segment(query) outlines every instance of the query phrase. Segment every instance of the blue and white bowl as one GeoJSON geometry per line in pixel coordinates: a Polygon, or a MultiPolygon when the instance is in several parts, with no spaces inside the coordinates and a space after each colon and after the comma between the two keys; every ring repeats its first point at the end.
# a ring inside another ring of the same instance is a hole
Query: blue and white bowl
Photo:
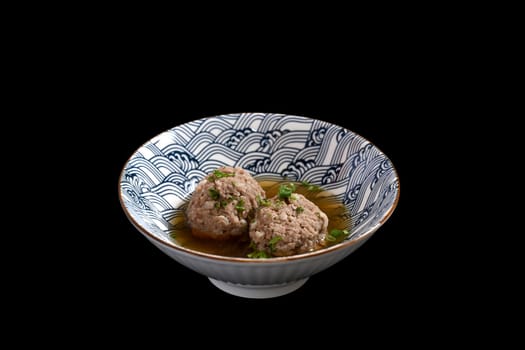
{"type": "Polygon", "coordinates": [[[304,284],[308,278],[343,259],[363,244],[392,215],[399,198],[399,178],[389,158],[368,140],[347,129],[327,122],[300,116],[263,113],[241,113],[216,116],[200,119],[177,126],[154,137],[139,148],[124,165],[119,184],[119,197],[125,213],[133,225],[154,245],[181,264],[208,277],[213,284],[224,291],[234,295],[252,298],[268,298],[290,293],[304,284]],[[203,253],[180,246],[170,236],[175,218],[181,215],[181,208],[189,199],[198,182],[219,166],[238,166],[246,169],[255,177],[286,177],[291,180],[306,181],[331,192],[348,210],[352,224],[351,234],[342,242],[325,249],[293,256],[264,259],[236,258],[203,253]]]}

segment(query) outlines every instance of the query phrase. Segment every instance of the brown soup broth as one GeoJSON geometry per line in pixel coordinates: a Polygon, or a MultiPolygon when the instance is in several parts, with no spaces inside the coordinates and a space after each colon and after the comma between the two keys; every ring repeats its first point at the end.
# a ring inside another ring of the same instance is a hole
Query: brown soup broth
{"type": "MultiPolygon", "coordinates": [[[[184,215],[179,215],[172,222],[174,228],[170,235],[179,245],[194,250],[217,255],[232,257],[245,257],[252,251],[249,247],[250,241],[248,235],[227,240],[217,240],[194,237],[190,228],[187,224],[184,215]]],[[[327,215],[329,220],[328,233],[333,229],[345,230],[350,230],[350,216],[346,208],[342,203],[337,201],[328,191],[318,190],[309,191],[307,186],[302,185],[300,182],[293,182],[296,186],[295,193],[300,193],[315,204],[327,215]]],[[[282,180],[277,181],[273,180],[256,179],[265,191],[268,199],[278,194],[279,186],[283,183],[290,183],[290,181],[282,180]]],[[[339,240],[334,242],[326,241],[326,247],[341,242],[339,240]]]]}

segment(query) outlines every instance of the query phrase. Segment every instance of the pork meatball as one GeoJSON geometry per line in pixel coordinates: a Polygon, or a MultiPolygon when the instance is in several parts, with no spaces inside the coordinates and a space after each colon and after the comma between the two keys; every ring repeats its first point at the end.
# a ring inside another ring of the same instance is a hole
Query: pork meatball
{"type": "Polygon", "coordinates": [[[265,192],[259,184],[246,170],[236,167],[221,167],[211,173],[198,184],[189,202],[186,213],[188,223],[194,236],[221,240],[248,234],[248,223],[253,217],[258,201],[265,198],[265,192]]]}
{"type": "Polygon", "coordinates": [[[313,203],[302,195],[295,193],[285,200],[280,199],[278,195],[264,202],[256,212],[255,218],[251,223],[249,233],[252,243],[252,247],[260,252],[264,252],[266,256],[288,256],[303,253],[317,249],[323,245],[327,233],[328,219],[327,215],[323,212],[313,203]]]}

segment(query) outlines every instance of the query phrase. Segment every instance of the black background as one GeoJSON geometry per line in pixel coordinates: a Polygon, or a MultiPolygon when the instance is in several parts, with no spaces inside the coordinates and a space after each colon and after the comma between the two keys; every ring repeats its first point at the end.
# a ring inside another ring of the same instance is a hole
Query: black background
{"type": "MultiPolygon", "coordinates": [[[[63,39],[69,27],[59,26],[60,35],[43,35],[42,44],[23,57],[21,70],[15,70],[16,82],[9,86],[11,92],[23,91],[10,120],[23,123],[23,133],[12,135],[23,141],[32,140],[28,150],[8,148],[6,152],[28,163],[30,171],[7,173],[15,180],[20,174],[28,177],[4,187],[18,187],[36,183],[18,207],[7,198],[5,204],[23,212],[22,219],[7,222],[25,225],[21,236],[6,229],[6,238],[22,236],[22,242],[2,247],[15,253],[22,263],[5,264],[5,272],[15,277],[3,288],[21,299],[6,299],[14,311],[11,320],[29,331],[47,328],[44,334],[53,340],[78,335],[77,341],[106,345],[105,339],[133,341],[141,336],[152,342],[158,339],[173,341],[173,347],[185,336],[195,345],[209,341],[213,346],[233,345],[274,347],[283,334],[294,344],[299,340],[320,339],[329,343],[335,335],[345,339],[345,346],[351,346],[354,340],[413,343],[415,334],[427,344],[455,333],[464,334],[463,324],[474,310],[484,310],[485,302],[474,303],[470,297],[478,292],[466,287],[474,274],[484,275],[468,246],[458,248],[461,264],[453,256],[459,241],[474,241],[462,237],[479,233],[459,228],[472,220],[462,211],[473,206],[463,193],[463,187],[470,188],[471,155],[477,153],[473,147],[460,147],[478,124],[481,113],[472,115],[472,106],[484,106],[487,101],[469,100],[473,84],[484,80],[484,67],[474,66],[480,57],[461,57],[461,49],[470,39],[470,34],[449,47],[450,40],[419,32],[419,26],[408,26],[405,34],[385,27],[372,41],[362,35],[375,27],[372,21],[354,34],[347,27],[342,38],[318,31],[319,24],[309,25],[311,33],[294,32],[278,47],[265,34],[268,27],[280,28],[281,23],[271,18],[256,25],[263,31],[258,38],[238,38],[241,23],[232,21],[238,41],[227,47],[222,37],[207,32],[198,40],[188,37],[193,28],[166,31],[170,39],[155,42],[156,33],[128,32],[131,28],[119,26],[116,36],[106,30],[92,39],[91,34],[98,24],[90,20],[85,26],[86,37],[75,33],[63,39]],[[118,177],[129,156],[141,145],[160,132],[190,120],[215,115],[241,112],[268,112],[308,116],[341,125],[370,140],[390,157],[400,176],[400,200],[391,218],[358,250],[334,266],[314,276],[299,290],[280,298],[257,300],[235,297],[218,290],[206,278],[176,263],[148,242],[127,220],[118,200],[118,177]],[[459,130],[463,118],[475,118],[464,130],[459,130]],[[184,38],[192,43],[192,47],[181,45],[184,38]],[[199,331],[198,335],[189,337],[187,331],[199,331]],[[246,334],[251,342],[239,340],[246,334]],[[355,45],[361,39],[367,45],[355,45]]],[[[495,185],[488,183],[482,193],[490,193],[495,185]]],[[[437,31],[448,25],[440,20],[437,31]]]]}

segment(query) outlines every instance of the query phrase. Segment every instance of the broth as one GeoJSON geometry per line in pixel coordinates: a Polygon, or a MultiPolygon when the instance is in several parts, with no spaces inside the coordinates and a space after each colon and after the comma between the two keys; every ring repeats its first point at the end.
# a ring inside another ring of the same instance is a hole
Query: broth
{"type": "MultiPolygon", "coordinates": [[[[217,255],[232,257],[247,257],[247,254],[251,252],[249,235],[243,235],[242,237],[225,240],[215,240],[195,237],[191,232],[190,228],[187,224],[183,214],[173,219],[174,228],[170,235],[179,245],[189,249],[217,255]]],[[[328,191],[321,190],[309,190],[308,187],[298,182],[293,182],[296,186],[295,193],[300,193],[319,207],[327,216],[329,220],[328,227],[329,234],[333,229],[346,230],[350,230],[350,216],[346,208],[342,203],[337,201],[328,191]]],[[[255,178],[265,191],[268,199],[278,194],[280,184],[289,183],[292,181],[281,180],[277,181],[273,180],[263,180],[255,178]]],[[[326,240],[326,247],[340,242],[340,239],[333,242],[326,240]]],[[[325,247],[319,247],[320,250],[325,247]]]]}

